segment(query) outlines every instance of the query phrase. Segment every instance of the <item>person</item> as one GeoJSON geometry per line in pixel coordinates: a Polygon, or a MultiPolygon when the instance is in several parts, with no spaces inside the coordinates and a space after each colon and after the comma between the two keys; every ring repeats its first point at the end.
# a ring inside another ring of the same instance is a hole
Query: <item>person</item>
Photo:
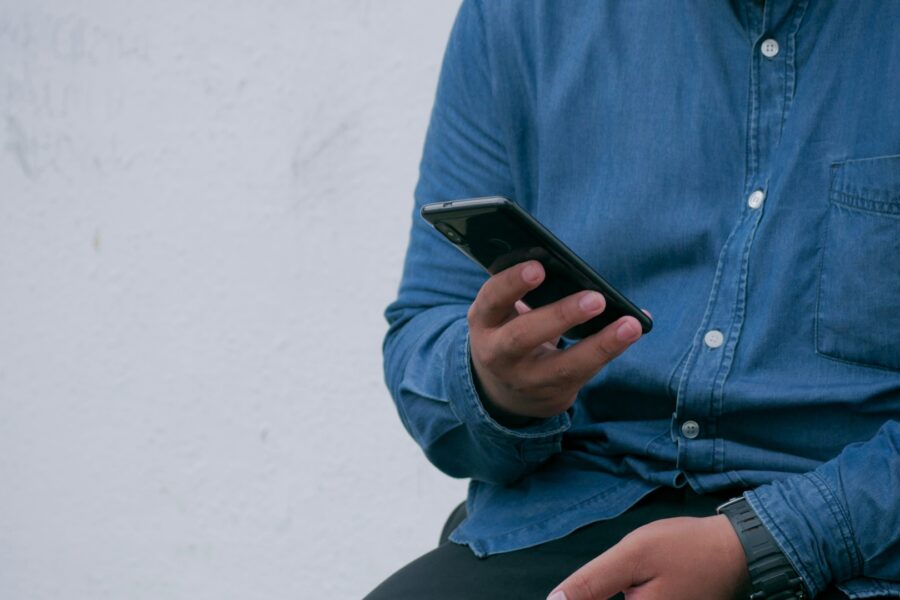
{"type": "Polygon", "coordinates": [[[534,215],[630,299],[651,311],[656,325],[644,336],[633,317],[623,317],[592,337],[554,342],[561,333],[605,310],[604,297],[588,290],[531,311],[519,301],[546,276],[539,261],[520,263],[490,278],[415,215],[398,297],[385,312],[390,325],[384,347],[386,379],[402,422],[433,464],[449,475],[471,479],[466,505],[448,521],[449,540],[384,581],[367,598],[466,598],[667,599],[900,597],[900,41],[900,3],[731,0],[727,2],[494,2],[463,0],[446,52],[420,169],[415,211],[427,202],[491,195],[510,197],[534,215]]]}

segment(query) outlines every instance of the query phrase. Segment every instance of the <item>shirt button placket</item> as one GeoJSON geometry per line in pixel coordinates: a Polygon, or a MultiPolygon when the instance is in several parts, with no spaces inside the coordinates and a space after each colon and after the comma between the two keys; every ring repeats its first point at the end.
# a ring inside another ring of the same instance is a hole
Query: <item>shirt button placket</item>
{"type": "Polygon", "coordinates": [[[768,38],[762,42],[760,49],[763,56],[770,59],[775,57],[779,53],[780,47],[777,41],[772,38],[768,38]]]}
{"type": "Polygon", "coordinates": [[[749,195],[747,202],[749,208],[755,210],[761,207],[765,199],[765,192],[762,190],[757,190],[749,195]]]}
{"type": "Polygon", "coordinates": [[[700,432],[700,426],[696,421],[692,420],[688,420],[683,423],[681,427],[681,431],[685,438],[690,439],[694,439],[698,437],[700,432]]]}
{"type": "Polygon", "coordinates": [[[706,332],[704,336],[704,343],[708,348],[713,349],[719,348],[724,342],[724,336],[721,330],[713,329],[706,332]]]}

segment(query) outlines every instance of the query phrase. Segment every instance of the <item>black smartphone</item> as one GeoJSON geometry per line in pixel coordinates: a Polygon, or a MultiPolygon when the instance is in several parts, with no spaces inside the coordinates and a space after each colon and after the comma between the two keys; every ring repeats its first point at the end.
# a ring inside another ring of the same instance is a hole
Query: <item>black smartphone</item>
{"type": "Polygon", "coordinates": [[[531,308],[540,307],[582,290],[594,290],[603,294],[608,302],[605,311],[596,317],[571,329],[563,335],[568,338],[581,339],[599,331],[622,316],[632,316],[638,320],[644,333],[651,331],[652,320],[604,279],[537,220],[511,200],[499,196],[431,203],[422,207],[421,216],[432,225],[448,240],[492,275],[524,261],[537,260],[542,263],[546,274],[544,282],[524,296],[523,302],[531,308]]]}

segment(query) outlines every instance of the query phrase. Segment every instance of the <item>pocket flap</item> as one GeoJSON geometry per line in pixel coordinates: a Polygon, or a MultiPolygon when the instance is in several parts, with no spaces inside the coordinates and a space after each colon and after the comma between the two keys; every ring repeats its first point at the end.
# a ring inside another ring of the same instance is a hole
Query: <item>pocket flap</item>
{"type": "Polygon", "coordinates": [[[835,202],[864,209],[893,214],[900,214],[900,155],[851,160],[832,164],[831,200],[835,202]]]}

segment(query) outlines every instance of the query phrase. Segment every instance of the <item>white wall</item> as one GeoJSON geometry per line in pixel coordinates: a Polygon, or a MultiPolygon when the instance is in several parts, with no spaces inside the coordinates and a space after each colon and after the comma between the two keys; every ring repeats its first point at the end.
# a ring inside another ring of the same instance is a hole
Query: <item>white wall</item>
{"type": "Polygon", "coordinates": [[[381,314],[396,290],[406,238],[417,166],[442,52],[459,0],[170,0],[138,3],[107,0],[0,0],[0,599],[211,599],[358,598],[399,566],[434,546],[444,517],[464,495],[465,484],[437,473],[403,431],[382,381],[380,343],[386,327],[381,314]]]}

